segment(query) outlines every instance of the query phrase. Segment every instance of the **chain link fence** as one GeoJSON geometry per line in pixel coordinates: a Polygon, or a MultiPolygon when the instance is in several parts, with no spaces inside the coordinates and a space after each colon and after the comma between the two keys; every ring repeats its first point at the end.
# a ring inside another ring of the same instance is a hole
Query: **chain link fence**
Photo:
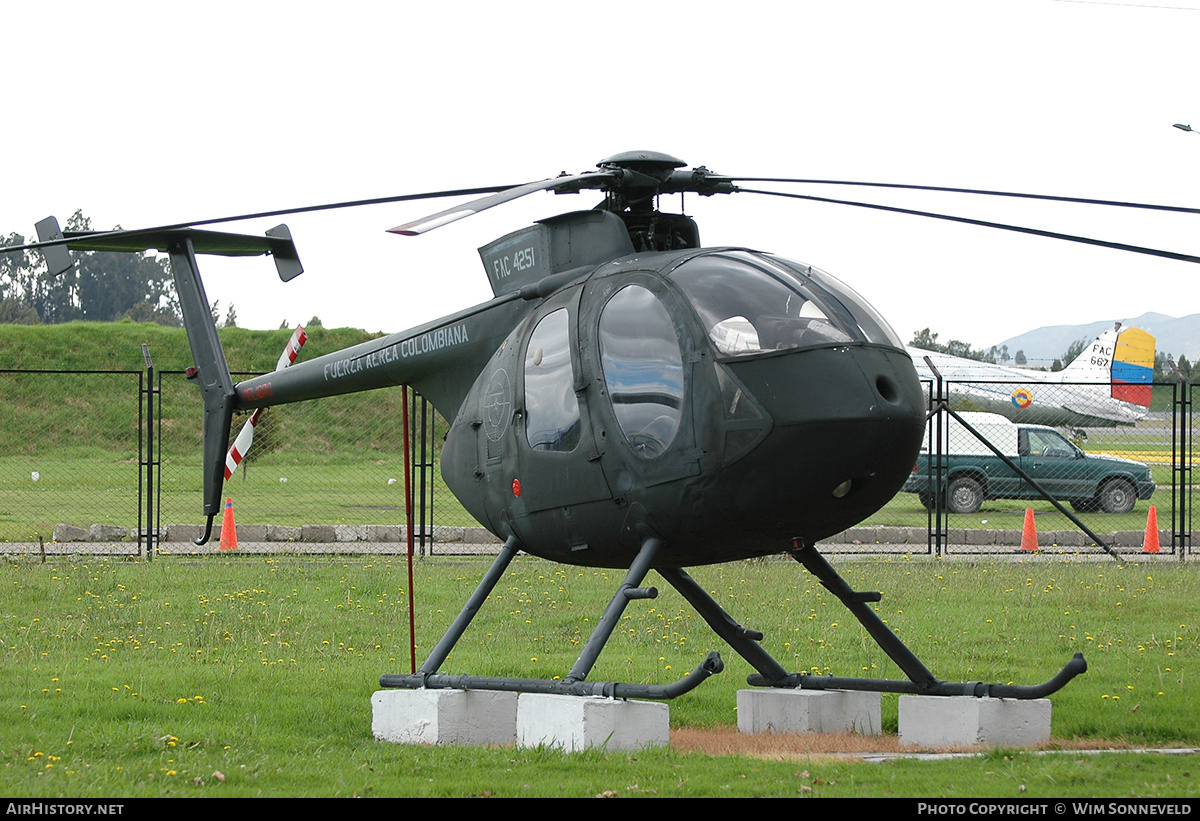
{"type": "MultiPolygon", "coordinates": [[[[939,407],[935,385],[926,383],[932,412],[926,436],[912,475],[892,501],[862,525],[830,541],[872,547],[949,555],[1001,553],[1035,549],[1041,552],[1115,554],[1154,552],[1183,556],[1195,549],[1191,522],[1197,494],[1192,478],[1195,385],[1155,384],[1155,402],[1137,425],[1103,425],[1068,410],[1080,386],[1040,384],[1037,395],[1041,408],[1062,408],[1061,417],[1045,410],[1023,422],[1021,410],[1000,416],[956,392],[952,383],[942,389],[948,403],[939,407]]],[[[998,396],[1018,398],[1024,384],[995,382],[987,385],[998,396]]]]}
{"type": "MultiPolygon", "coordinates": [[[[925,447],[904,490],[866,522],[822,542],[827,550],[865,553],[1012,554],[1025,550],[1077,554],[1137,554],[1151,548],[1183,559],[1196,549],[1191,526],[1197,493],[1192,477],[1196,385],[1158,385],[1152,410],[1134,426],[1060,425],[1044,427],[986,415],[960,399],[931,417],[925,447]]],[[[218,550],[220,530],[204,548],[191,543],[201,532],[201,408],[197,390],[178,371],[156,374],[122,371],[0,371],[0,418],[7,448],[0,458],[0,551],[95,552],[140,555],[152,536],[157,550],[175,553],[218,550]],[[152,442],[145,439],[150,417],[157,422],[152,442]]],[[[262,414],[251,451],[225,486],[240,551],[311,553],[395,553],[407,550],[402,389],[396,388],[270,408],[262,414]]],[[[423,552],[488,552],[498,542],[465,512],[442,482],[439,459],[447,424],[422,400],[409,394],[415,546],[423,552]]],[[[1039,400],[1055,405],[1054,386],[1041,386],[1039,400]]],[[[234,418],[234,436],[248,416],[234,418]]],[[[994,385],[1009,394],[1018,386],[994,385]]]]}
{"type": "Polygon", "coordinates": [[[140,466],[142,439],[139,397],[145,375],[139,372],[101,371],[4,370],[0,372],[0,433],[5,444],[0,457],[0,543],[35,545],[86,541],[111,543],[113,552],[134,553],[138,546],[129,539],[130,528],[137,525],[142,494],[140,466]],[[119,404],[106,401],[112,395],[124,398],[119,404]]]}

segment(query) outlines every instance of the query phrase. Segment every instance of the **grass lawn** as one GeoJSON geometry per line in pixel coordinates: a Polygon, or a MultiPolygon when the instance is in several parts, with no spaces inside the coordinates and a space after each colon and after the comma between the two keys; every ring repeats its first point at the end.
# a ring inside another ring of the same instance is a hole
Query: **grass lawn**
{"type": "MultiPolygon", "coordinates": [[[[659,599],[633,603],[589,679],[661,683],[672,682],[714,648],[726,659],[726,671],[670,704],[673,746],[660,750],[566,754],[550,749],[412,747],[374,741],[369,700],[381,673],[408,672],[408,583],[405,562],[213,556],[140,561],[78,557],[44,564],[12,559],[1,568],[0,665],[7,685],[0,693],[0,790],[5,797],[274,796],[621,796],[1190,797],[1200,792],[1200,762],[1192,755],[1074,752],[1077,747],[1200,747],[1200,626],[1189,603],[1200,599],[1200,572],[1189,565],[1062,561],[984,562],[890,559],[838,561],[839,570],[856,589],[883,591],[877,610],[940,679],[1041,683],[1081,650],[1090,669],[1053,697],[1053,756],[1006,749],[964,761],[863,763],[796,748],[788,753],[713,755],[677,743],[695,732],[731,733],[736,723],[736,693],[750,671],[658,576],[659,599]]],[[[508,571],[443,670],[549,678],[565,674],[622,576],[620,572],[563,566],[521,556],[508,571]]],[[[693,574],[741,623],[764,632],[763,645],[790,670],[887,678],[902,676],[833,597],[792,561],[775,558],[695,569],[693,574]]],[[[419,561],[415,571],[417,658],[423,658],[475,586],[487,561],[439,558],[419,561]]],[[[883,696],[884,746],[895,743],[898,698],[883,696]]]]}

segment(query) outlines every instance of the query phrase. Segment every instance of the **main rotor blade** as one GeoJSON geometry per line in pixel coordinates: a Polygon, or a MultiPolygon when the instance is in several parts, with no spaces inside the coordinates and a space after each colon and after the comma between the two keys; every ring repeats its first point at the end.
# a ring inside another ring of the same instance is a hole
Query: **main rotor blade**
{"type": "Polygon", "coordinates": [[[787,178],[752,177],[725,177],[733,182],[762,182],[853,186],[968,194],[1041,200],[1176,212],[1200,214],[1200,208],[1183,207],[1097,199],[967,188],[835,180],[787,178]]]}
{"type": "Polygon", "coordinates": [[[573,175],[564,175],[518,186],[448,209],[390,229],[389,232],[407,236],[416,236],[496,206],[538,191],[554,190],[558,193],[576,193],[586,188],[605,188],[607,183],[620,177],[620,172],[603,170],[573,175]]]}
{"type": "MultiPolygon", "coordinates": [[[[227,216],[139,229],[117,229],[92,233],[88,235],[90,239],[96,240],[110,237],[114,238],[133,235],[144,235],[187,228],[253,219],[398,202],[476,195],[512,190],[515,186],[507,185],[419,193],[321,204],[227,216]]],[[[0,253],[37,249],[67,244],[76,241],[77,237],[66,238],[9,246],[0,246],[0,253]]]]}
{"type": "Polygon", "coordinates": [[[783,192],[739,188],[741,193],[752,193],[835,204],[839,204],[897,213],[926,217],[1069,241],[1194,263],[1200,263],[1200,257],[1192,255],[1054,232],[1038,229],[923,211],[893,207],[876,204],[783,192]]]}

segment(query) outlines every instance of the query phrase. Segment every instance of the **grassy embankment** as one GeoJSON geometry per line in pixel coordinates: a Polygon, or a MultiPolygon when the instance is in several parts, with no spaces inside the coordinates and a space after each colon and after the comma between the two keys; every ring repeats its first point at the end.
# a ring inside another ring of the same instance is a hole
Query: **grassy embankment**
{"type": "MultiPolygon", "coordinates": [[[[93,523],[136,525],[139,442],[138,373],[145,368],[141,345],[147,343],[156,369],[163,374],[161,442],[156,445],[162,464],[162,523],[199,521],[201,414],[198,393],[179,373],[192,363],[184,331],[145,323],[74,323],[56,326],[0,326],[0,369],[51,370],[121,370],[119,374],[0,374],[0,519],[0,541],[36,541],[39,534],[47,540],[58,522],[86,527],[93,523]]],[[[401,484],[387,481],[404,475],[399,449],[400,389],[389,389],[272,409],[263,417],[251,456],[228,490],[238,495],[239,521],[294,525],[309,523],[397,524],[401,484]]],[[[259,373],[272,370],[291,330],[255,331],[233,328],[220,331],[230,369],[235,373],[259,373]]],[[[312,328],[303,356],[311,357],[376,337],[358,330],[312,328]]]]}

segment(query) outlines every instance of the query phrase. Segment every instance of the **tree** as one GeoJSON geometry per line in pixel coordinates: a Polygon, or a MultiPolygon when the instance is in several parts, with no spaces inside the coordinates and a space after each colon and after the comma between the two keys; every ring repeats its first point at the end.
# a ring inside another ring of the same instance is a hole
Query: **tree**
{"type": "MultiPolygon", "coordinates": [[[[21,272],[26,268],[27,252],[8,252],[0,254],[0,300],[21,299],[21,272]]],[[[12,233],[0,241],[0,245],[13,246],[24,244],[24,237],[16,233],[12,233]]]]}
{"type": "Polygon", "coordinates": [[[1196,368],[1194,364],[1189,361],[1186,355],[1181,354],[1177,362],[1170,352],[1165,353],[1157,352],[1155,359],[1154,382],[1176,382],[1192,379],[1195,374],[1196,368]]]}
{"type": "Polygon", "coordinates": [[[1155,355],[1153,375],[1154,381],[1166,381],[1166,376],[1171,371],[1167,363],[1167,354],[1162,351],[1156,351],[1155,355]]]}
{"type": "Polygon", "coordinates": [[[1075,361],[1089,346],[1092,340],[1086,338],[1082,338],[1072,343],[1062,357],[1062,361],[1067,365],[1075,361]]]}
{"type": "Polygon", "coordinates": [[[165,306],[156,306],[144,301],[131,306],[120,319],[135,322],[150,322],[171,327],[181,327],[182,325],[179,315],[170,308],[165,306]]]}
{"type": "Polygon", "coordinates": [[[1085,338],[1081,338],[1071,343],[1066,352],[1059,357],[1053,360],[1050,370],[1054,372],[1062,371],[1077,359],[1090,345],[1092,340],[1085,338]]]}
{"type": "Polygon", "coordinates": [[[1200,370],[1182,353],[1176,362],[1172,353],[1159,351],[1155,354],[1154,377],[1154,382],[1177,382],[1183,380],[1190,380],[1200,376],[1200,370]]]}
{"type": "Polygon", "coordinates": [[[236,316],[236,309],[233,303],[231,301],[224,323],[224,327],[237,327],[236,316]]]}
{"type": "MultiPolygon", "coordinates": [[[[6,309],[6,316],[15,316],[26,313],[18,310],[17,305],[24,305],[32,310],[34,301],[43,291],[45,283],[39,279],[39,271],[44,269],[44,264],[40,254],[29,251],[20,251],[0,254],[0,300],[9,300],[15,303],[6,309]]],[[[25,238],[21,234],[13,233],[3,239],[3,245],[21,245],[25,243],[25,238]]]]}
{"type": "MultiPolygon", "coordinates": [[[[167,259],[151,254],[88,252],[74,254],[75,266],[58,276],[50,276],[41,254],[34,252],[18,252],[0,255],[0,298],[16,299],[30,307],[44,323],[57,323],[75,320],[96,321],[113,321],[125,318],[145,318],[165,324],[180,325],[178,303],[167,259]]],[[[77,210],[67,222],[65,231],[92,231],[90,220],[77,210]]],[[[21,244],[23,238],[13,233],[5,244],[21,244]]]]}
{"type": "Polygon", "coordinates": [[[928,327],[915,333],[909,345],[913,347],[963,358],[992,363],[997,362],[995,346],[986,351],[973,349],[968,343],[957,340],[951,340],[944,344],[938,342],[938,333],[932,332],[928,327]]]}
{"type": "Polygon", "coordinates": [[[1027,364],[1026,356],[1022,348],[1015,353],[1014,358],[1014,364],[1019,366],[1023,366],[1027,364]]]}
{"type": "Polygon", "coordinates": [[[910,346],[926,350],[937,351],[941,351],[941,346],[937,343],[938,334],[932,332],[928,327],[915,333],[909,344],[910,346]]]}
{"type": "MultiPolygon", "coordinates": [[[[37,324],[41,321],[36,312],[24,297],[24,289],[28,257],[27,252],[12,252],[0,254],[0,323],[9,324],[37,324]]],[[[0,241],[2,245],[24,245],[24,236],[14,233],[0,241]]]]}
{"type": "Polygon", "coordinates": [[[0,299],[0,324],[40,324],[40,319],[36,311],[22,300],[15,298],[0,299]]]}

